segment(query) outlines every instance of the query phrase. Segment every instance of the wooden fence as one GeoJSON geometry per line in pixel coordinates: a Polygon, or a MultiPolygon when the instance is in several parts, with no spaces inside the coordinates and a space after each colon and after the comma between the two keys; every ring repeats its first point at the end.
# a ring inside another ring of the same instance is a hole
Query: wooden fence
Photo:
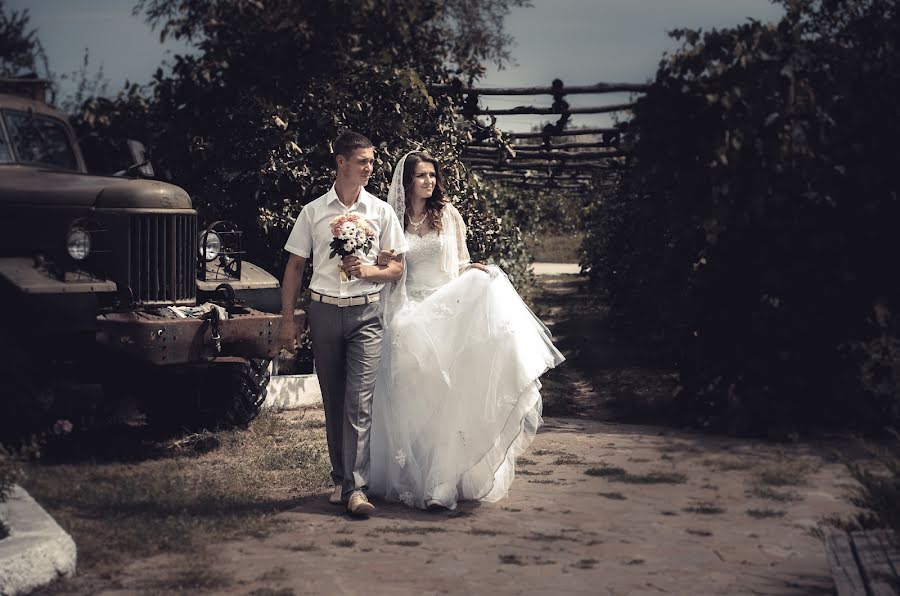
{"type": "Polygon", "coordinates": [[[627,166],[628,147],[622,146],[620,130],[616,128],[567,128],[573,114],[621,113],[631,109],[635,103],[629,103],[572,108],[566,100],[567,96],[576,94],[639,93],[646,91],[648,85],[624,83],[598,83],[593,85],[567,87],[557,78],[550,87],[484,88],[456,86],[432,86],[431,92],[452,95],[460,106],[461,114],[474,126],[473,139],[464,149],[462,159],[470,168],[486,178],[521,188],[536,189],[560,188],[586,191],[611,186],[627,166]],[[555,123],[546,123],[540,131],[503,133],[497,137],[495,130],[499,117],[522,114],[560,115],[555,123]],[[518,96],[550,95],[553,101],[550,106],[521,106],[505,109],[479,107],[479,99],[484,96],[518,96]],[[478,120],[483,115],[491,120],[487,125],[478,120]]]}

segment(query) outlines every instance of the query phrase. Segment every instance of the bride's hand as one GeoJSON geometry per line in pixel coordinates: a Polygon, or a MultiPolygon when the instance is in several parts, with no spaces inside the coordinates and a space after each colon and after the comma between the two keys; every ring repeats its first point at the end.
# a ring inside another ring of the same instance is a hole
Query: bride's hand
{"type": "Polygon", "coordinates": [[[392,260],[396,257],[393,250],[381,250],[376,258],[377,265],[381,266],[385,266],[392,260]]]}
{"type": "Polygon", "coordinates": [[[491,272],[488,267],[483,264],[479,263],[470,263],[468,268],[472,268],[477,269],[486,273],[490,275],[492,273],[491,272]]]}

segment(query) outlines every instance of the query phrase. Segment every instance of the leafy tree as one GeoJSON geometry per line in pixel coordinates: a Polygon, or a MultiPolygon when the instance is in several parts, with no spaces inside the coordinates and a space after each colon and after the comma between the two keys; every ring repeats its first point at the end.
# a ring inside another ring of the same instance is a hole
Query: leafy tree
{"type": "Polygon", "coordinates": [[[441,160],[449,177],[450,190],[468,221],[473,252],[481,258],[493,255],[517,255],[510,265],[514,279],[524,280],[527,266],[517,228],[491,212],[491,193],[473,181],[458,158],[461,146],[479,131],[461,124],[449,97],[429,94],[428,84],[478,76],[487,58],[503,63],[505,38],[498,24],[509,7],[523,4],[522,0],[391,1],[203,0],[143,0],[136,6],[162,34],[194,41],[196,52],[176,58],[170,75],[159,70],[148,87],[132,86],[113,101],[97,99],[86,103],[77,119],[80,130],[100,133],[95,138],[130,136],[147,140],[157,169],[189,191],[206,219],[234,219],[244,232],[247,250],[274,270],[280,270],[283,242],[301,206],[327,190],[332,174],[331,140],[345,128],[366,134],[377,146],[376,171],[369,189],[385,197],[393,164],[407,150],[421,146],[441,160]]]}
{"type": "Polygon", "coordinates": [[[706,423],[745,432],[815,423],[879,425],[900,420],[900,326],[894,314],[900,307],[900,287],[893,266],[900,244],[895,228],[900,214],[900,190],[895,171],[900,155],[900,104],[893,100],[900,92],[900,13],[892,0],[793,0],[785,2],[786,15],[778,24],[751,23],[703,34],[687,30],[673,32],[685,47],[662,61],[651,89],[637,103],[634,120],[624,128],[633,148],[633,167],[616,193],[594,209],[585,258],[597,287],[605,290],[625,330],[646,338],[655,337],[670,346],[681,373],[680,411],[706,423]]]}
{"type": "Polygon", "coordinates": [[[39,72],[48,73],[46,57],[34,30],[28,28],[30,18],[28,10],[16,11],[7,9],[5,0],[0,0],[0,77],[12,77],[35,74],[39,72]]]}

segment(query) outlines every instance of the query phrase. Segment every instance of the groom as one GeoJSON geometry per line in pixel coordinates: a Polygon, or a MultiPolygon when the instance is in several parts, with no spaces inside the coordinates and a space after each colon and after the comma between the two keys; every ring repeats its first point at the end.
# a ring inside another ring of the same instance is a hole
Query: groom
{"type": "Polygon", "coordinates": [[[328,500],[335,504],[344,504],[351,515],[368,515],[375,509],[366,496],[369,471],[369,451],[372,401],[377,370],[379,366],[383,331],[379,293],[384,284],[401,278],[403,268],[402,258],[378,266],[375,259],[381,250],[392,250],[399,255],[408,250],[402,227],[392,207],[365,191],[374,163],[374,146],[365,136],[349,131],[337,137],[333,145],[337,170],[335,181],[330,191],[303,207],[284,247],[290,253],[282,284],[282,346],[294,352],[296,330],[293,322],[294,310],[307,258],[312,258],[313,271],[309,285],[311,298],[307,312],[317,373],[323,396],[328,444],[334,489],[328,500]],[[352,212],[364,217],[376,231],[369,253],[349,256],[340,261],[328,257],[333,237],[329,223],[335,217],[352,212]],[[341,281],[339,265],[352,276],[349,282],[341,281]]]}

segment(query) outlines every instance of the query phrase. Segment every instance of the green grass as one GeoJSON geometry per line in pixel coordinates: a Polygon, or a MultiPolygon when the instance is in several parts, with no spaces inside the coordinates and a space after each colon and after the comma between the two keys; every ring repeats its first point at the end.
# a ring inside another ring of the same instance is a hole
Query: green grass
{"type": "Polygon", "coordinates": [[[233,583],[233,578],[228,574],[222,571],[213,569],[207,560],[201,556],[192,556],[179,562],[179,567],[167,571],[165,577],[154,578],[141,587],[164,593],[181,593],[214,592],[227,587],[233,583]]]}
{"type": "MultiPolygon", "coordinates": [[[[312,495],[330,484],[330,466],[321,454],[325,451],[324,432],[320,429],[304,429],[298,420],[264,411],[248,429],[199,434],[168,442],[148,442],[137,431],[117,437],[117,445],[128,454],[120,460],[96,459],[91,450],[103,447],[79,443],[68,458],[51,465],[39,461],[28,465],[24,486],[73,537],[79,548],[79,575],[69,582],[79,583],[82,577],[114,571],[132,560],[163,554],[202,554],[207,546],[233,537],[268,535],[274,514],[295,507],[297,495],[312,495]],[[215,445],[214,449],[198,453],[193,445],[215,445]]],[[[176,585],[203,585],[215,581],[190,570],[172,573],[176,585]]]]}

